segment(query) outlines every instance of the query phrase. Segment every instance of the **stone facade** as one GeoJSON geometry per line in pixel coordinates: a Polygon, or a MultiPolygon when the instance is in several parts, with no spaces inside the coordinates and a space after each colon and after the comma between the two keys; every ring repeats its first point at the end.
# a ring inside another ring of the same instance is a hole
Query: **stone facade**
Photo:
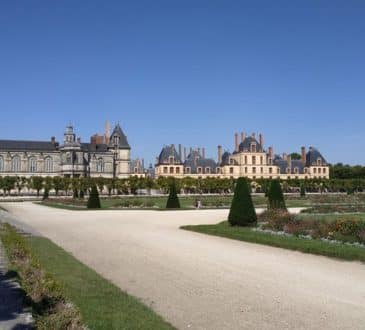
{"type": "Polygon", "coordinates": [[[279,178],[284,180],[289,179],[298,179],[329,178],[329,165],[319,151],[315,147],[310,147],[307,153],[305,146],[301,148],[301,159],[291,159],[291,155],[275,155],[272,147],[264,150],[264,141],[262,133],[257,140],[255,133],[248,137],[245,133],[241,133],[241,139],[237,132],[235,135],[235,145],[233,153],[227,151],[223,152],[222,147],[218,145],[217,161],[205,157],[205,150],[199,148],[194,150],[191,147],[188,156],[185,147],[183,156],[181,144],[177,150],[174,145],[164,146],[156,161],[155,168],[155,174],[157,177],[162,176],[171,176],[179,178],[188,177],[213,177],[230,178],[247,177],[251,179],[268,179],[279,178]]]}
{"type": "Polygon", "coordinates": [[[126,178],[130,176],[132,172],[131,165],[131,149],[125,136],[119,124],[117,124],[110,136],[92,136],[90,143],[82,143],[79,137],[77,140],[72,125],[67,126],[64,135],[64,140],[62,146],[57,142],[53,136],[49,142],[43,141],[30,141],[0,140],[0,176],[21,176],[26,177],[35,176],[58,176],[77,177],[82,176],[115,178],[126,178]]]}

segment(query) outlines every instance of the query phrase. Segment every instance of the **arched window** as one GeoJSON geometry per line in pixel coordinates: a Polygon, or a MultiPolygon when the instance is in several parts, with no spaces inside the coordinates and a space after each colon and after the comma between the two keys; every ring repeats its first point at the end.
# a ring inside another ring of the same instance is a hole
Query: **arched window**
{"type": "Polygon", "coordinates": [[[45,172],[53,172],[53,162],[51,157],[47,157],[45,160],[45,172]]]}
{"type": "Polygon", "coordinates": [[[18,156],[14,156],[11,161],[11,170],[14,172],[20,172],[20,166],[21,162],[20,161],[20,157],[18,156]]]}
{"type": "Polygon", "coordinates": [[[37,170],[36,158],[34,157],[30,157],[32,158],[29,158],[28,164],[28,168],[29,172],[36,172],[37,170]]]}
{"type": "Polygon", "coordinates": [[[99,158],[97,161],[96,167],[96,171],[99,172],[104,172],[104,163],[102,158],[99,158]]]}
{"type": "Polygon", "coordinates": [[[4,170],[4,160],[2,156],[0,156],[0,172],[3,172],[4,170]]]}

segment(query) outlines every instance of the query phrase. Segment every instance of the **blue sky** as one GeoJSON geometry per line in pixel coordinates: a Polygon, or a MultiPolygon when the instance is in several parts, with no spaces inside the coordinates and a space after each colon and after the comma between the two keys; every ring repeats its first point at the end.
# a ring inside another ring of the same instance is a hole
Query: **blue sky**
{"type": "Polygon", "coordinates": [[[299,151],[302,145],[318,147],[329,161],[365,165],[364,141],[365,137],[365,1],[198,1],[72,1],[13,1],[0,2],[0,139],[33,139],[48,140],[53,134],[61,141],[65,125],[71,121],[84,142],[94,133],[103,131],[104,124],[107,119],[113,123],[119,121],[129,139],[134,157],[144,157],[147,163],[153,161],[164,144],[181,143],[186,146],[206,147],[208,156],[216,157],[216,145],[221,144],[232,151],[234,131],[263,132],[267,146],[272,144],[276,152],[299,151]]]}

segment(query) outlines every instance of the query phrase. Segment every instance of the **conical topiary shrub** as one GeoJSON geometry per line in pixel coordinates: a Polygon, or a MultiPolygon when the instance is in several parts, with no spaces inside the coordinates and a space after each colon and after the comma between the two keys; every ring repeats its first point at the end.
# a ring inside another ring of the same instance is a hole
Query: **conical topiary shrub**
{"type": "Polygon", "coordinates": [[[303,184],[301,184],[300,187],[300,195],[301,197],[305,197],[306,193],[305,185],[303,184]]]}
{"type": "Polygon", "coordinates": [[[249,187],[246,178],[239,178],[237,181],[232,202],[228,218],[229,223],[233,226],[251,226],[256,224],[257,218],[254,206],[252,200],[249,187]]]}
{"type": "Polygon", "coordinates": [[[102,208],[101,207],[98,191],[96,185],[93,185],[91,190],[87,204],[87,208],[92,209],[102,208]]]}
{"type": "Polygon", "coordinates": [[[286,207],[284,198],[281,186],[279,180],[272,180],[268,194],[268,209],[276,210],[277,209],[286,210],[286,207]]]}
{"type": "Polygon", "coordinates": [[[166,205],[166,209],[176,209],[180,208],[180,205],[179,200],[177,195],[177,191],[175,181],[172,181],[169,187],[169,194],[168,199],[166,205]]]}

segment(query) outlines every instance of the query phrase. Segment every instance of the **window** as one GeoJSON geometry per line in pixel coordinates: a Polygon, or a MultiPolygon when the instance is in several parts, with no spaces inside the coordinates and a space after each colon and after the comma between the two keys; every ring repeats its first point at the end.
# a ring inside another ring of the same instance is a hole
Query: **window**
{"type": "Polygon", "coordinates": [[[205,172],[205,173],[210,174],[210,167],[206,167],[205,172]]]}
{"type": "Polygon", "coordinates": [[[269,174],[272,174],[272,167],[270,167],[269,170],[269,174]]]}
{"type": "Polygon", "coordinates": [[[318,158],[317,161],[317,166],[321,166],[322,165],[322,161],[321,158],[318,158]]]}
{"type": "Polygon", "coordinates": [[[180,174],[180,168],[178,167],[176,167],[176,174],[180,174]]]}
{"type": "Polygon", "coordinates": [[[245,164],[247,164],[247,156],[245,156],[244,159],[245,164]]]}
{"type": "Polygon", "coordinates": [[[20,172],[20,157],[18,156],[14,156],[11,161],[11,170],[14,172],[20,172]]]}
{"type": "Polygon", "coordinates": [[[100,173],[103,172],[104,172],[104,163],[102,158],[99,158],[97,161],[96,167],[96,171],[100,173]]]}
{"type": "Polygon", "coordinates": [[[297,167],[294,168],[294,173],[298,174],[299,172],[299,168],[297,167]]]}
{"type": "Polygon", "coordinates": [[[230,159],[230,164],[233,165],[234,164],[234,160],[232,159],[230,159]]]}
{"type": "Polygon", "coordinates": [[[291,170],[289,167],[287,168],[286,169],[286,173],[289,174],[290,174],[291,170]]]}
{"type": "Polygon", "coordinates": [[[29,165],[28,169],[29,167],[29,172],[36,172],[37,170],[37,166],[35,157],[31,157],[28,162],[29,162],[28,166],[29,165]]]}
{"type": "Polygon", "coordinates": [[[260,170],[261,174],[263,174],[263,167],[261,167],[260,170]]]}
{"type": "Polygon", "coordinates": [[[234,172],[234,168],[232,167],[230,167],[230,174],[233,174],[234,172]]]}
{"type": "Polygon", "coordinates": [[[191,168],[190,167],[186,167],[185,172],[189,174],[190,172],[191,174],[191,168]]]}
{"type": "Polygon", "coordinates": [[[252,156],[252,164],[255,165],[256,163],[256,156],[252,156]]]}
{"type": "Polygon", "coordinates": [[[216,172],[217,174],[221,173],[221,169],[220,168],[216,168],[216,172]]]}
{"type": "Polygon", "coordinates": [[[166,174],[168,173],[168,168],[167,167],[163,167],[163,173],[166,174]]]}
{"type": "Polygon", "coordinates": [[[169,169],[169,173],[172,174],[174,173],[174,167],[170,167],[169,169]]]}
{"type": "Polygon", "coordinates": [[[318,174],[321,174],[321,168],[318,168],[318,174]]]}
{"type": "Polygon", "coordinates": [[[280,174],[280,168],[277,168],[277,174],[280,174]]]}
{"type": "Polygon", "coordinates": [[[314,175],[315,174],[317,173],[317,169],[315,167],[313,170],[314,175]]]}
{"type": "Polygon", "coordinates": [[[251,146],[251,152],[256,152],[256,143],[252,143],[251,146]]]}
{"type": "Polygon", "coordinates": [[[308,172],[308,168],[304,168],[304,173],[307,174],[308,172]]]}
{"type": "Polygon", "coordinates": [[[134,169],[134,173],[136,173],[137,175],[138,171],[138,167],[135,167],[134,169]]]}
{"type": "Polygon", "coordinates": [[[323,168],[323,174],[326,174],[326,168],[323,168]]]}
{"type": "Polygon", "coordinates": [[[256,167],[253,167],[252,169],[252,173],[254,173],[255,175],[256,171],[256,167]]]}
{"type": "Polygon", "coordinates": [[[248,171],[248,168],[246,166],[245,168],[245,172],[247,175],[248,171]]]}
{"type": "Polygon", "coordinates": [[[45,160],[45,172],[50,173],[48,172],[53,172],[53,162],[51,157],[47,157],[45,160]]]}
{"type": "Polygon", "coordinates": [[[202,168],[200,167],[197,168],[197,173],[200,174],[202,173],[202,168]]]}
{"type": "Polygon", "coordinates": [[[263,162],[263,156],[260,156],[260,163],[262,166],[263,162]]]}
{"type": "Polygon", "coordinates": [[[169,164],[173,164],[174,162],[174,158],[175,157],[171,156],[169,158],[169,164]]]}
{"type": "Polygon", "coordinates": [[[2,156],[0,156],[0,172],[4,171],[4,160],[2,156]]]}

